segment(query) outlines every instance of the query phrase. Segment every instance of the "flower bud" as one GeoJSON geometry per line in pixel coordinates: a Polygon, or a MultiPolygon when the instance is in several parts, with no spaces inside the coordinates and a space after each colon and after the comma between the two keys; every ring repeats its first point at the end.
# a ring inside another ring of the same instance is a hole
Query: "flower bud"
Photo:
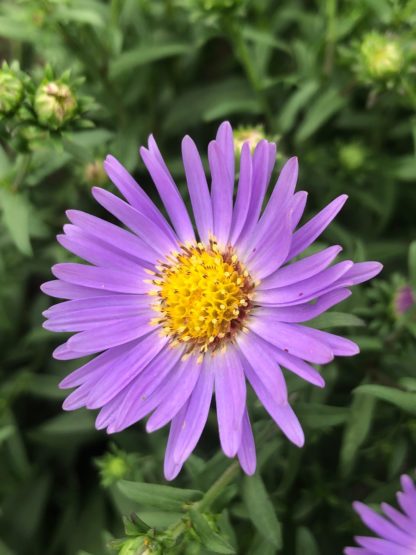
{"type": "Polygon", "coordinates": [[[50,81],[39,86],[36,92],[34,102],[34,107],[39,123],[51,129],[58,129],[75,116],[77,111],[77,101],[71,89],[67,84],[57,81],[50,81]]]}
{"type": "Polygon", "coordinates": [[[394,295],[393,304],[394,311],[397,317],[399,318],[409,311],[414,305],[416,300],[414,293],[412,289],[409,285],[403,285],[397,289],[394,295]]]}
{"type": "Polygon", "coordinates": [[[387,37],[373,31],[365,36],[361,44],[360,51],[363,65],[365,70],[369,77],[376,79],[385,79],[399,73],[404,65],[404,53],[402,48],[397,39],[387,37]]]}
{"type": "Polygon", "coordinates": [[[101,186],[105,184],[108,180],[107,174],[105,173],[102,161],[97,159],[87,164],[84,169],[83,176],[85,183],[91,186],[101,186]]]}
{"type": "Polygon", "coordinates": [[[237,156],[240,154],[242,147],[245,142],[248,142],[251,150],[253,152],[258,142],[265,138],[264,127],[261,125],[253,127],[240,127],[234,131],[234,148],[237,156]]]}
{"type": "Polygon", "coordinates": [[[346,170],[350,171],[354,171],[360,169],[364,164],[366,160],[366,152],[364,146],[356,142],[352,142],[343,145],[339,147],[338,154],[339,162],[346,170]]]}
{"type": "Polygon", "coordinates": [[[144,542],[144,538],[140,537],[128,539],[122,543],[123,544],[119,552],[119,555],[142,555],[143,553],[144,542]]]}
{"type": "Polygon", "coordinates": [[[23,98],[24,87],[22,81],[14,71],[4,67],[0,71],[0,114],[8,115],[14,111],[20,104],[23,98]]]}

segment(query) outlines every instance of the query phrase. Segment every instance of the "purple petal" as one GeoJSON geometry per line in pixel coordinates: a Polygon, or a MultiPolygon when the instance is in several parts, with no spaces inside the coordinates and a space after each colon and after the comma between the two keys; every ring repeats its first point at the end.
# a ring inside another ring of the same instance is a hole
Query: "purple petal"
{"type": "Polygon", "coordinates": [[[44,315],[49,317],[48,321],[44,323],[45,329],[59,332],[66,331],[71,331],[76,332],[103,326],[110,326],[112,321],[133,317],[138,315],[142,315],[145,309],[147,312],[148,321],[152,318],[149,306],[149,299],[147,296],[125,295],[116,295],[102,298],[84,299],[77,301],[71,301],[57,305],[51,309],[45,311],[44,315]]]}
{"type": "Polygon", "coordinates": [[[405,493],[400,492],[397,494],[397,498],[400,505],[403,510],[410,518],[413,522],[416,522],[416,501],[411,498],[410,496],[405,494],[405,493]]]}
{"type": "Polygon", "coordinates": [[[296,228],[299,222],[302,217],[307,201],[308,193],[304,191],[300,191],[295,193],[293,197],[292,204],[292,231],[296,228]]]}
{"type": "Polygon", "coordinates": [[[220,440],[223,451],[229,457],[234,457],[237,453],[241,441],[242,425],[242,421],[245,408],[246,396],[245,378],[241,362],[237,355],[233,346],[229,346],[225,352],[217,352],[213,354],[208,363],[214,374],[215,378],[215,394],[220,440]]]}
{"type": "Polygon", "coordinates": [[[303,226],[294,234],[291,248],[288,257],[289,260],[296,256],[312,244],[315,240],[326,228],[337,215],[347,200],[347,195],[341,195],[334,200],[303,226]]]}
{"type": "Polygon", "coordinates": [[[256,294],[256,303],[265,306],[290,306],[308,302],[336,288],[335,283],[339,283],[338,287],[352,285],[351,280],[347,280],[341,285],[339,278],[345,274],[354,264],[350,261],[343,261],[309,278],[287,286],[263,291],[259,290],[256,294]]]}
{"type": "Polygon", "coordinates": [[[286,404],[288,399],[286,383],[281,370],[266,343],[253,333],[250,332],[246,334],[240,334],[237,338],[237,344],[240,350],[251,366],[252,370],[273,399],[279,404],[286,404]]]}
{"type": "Polygon", "coordinates": [[[173,480],[179,473],[182,468],[184,461],[180,463],[176,462],[173,455],[175,446],[181,431],[181,426],[184,421],[188,407],[188,403],[187,402],[173,419],[171,425],[167,444],[165,452],[164,467],[164,475],[167,481],[173,480]]]}
{"type": "Polygon", "coordinates": [[[295,306],[259,309],[258,315],[274,316],[280,321],[288,323],[292,323],[305,322],[315,318],[335,305],[341,302],[350,296],[352,292],[347,289],[338,289],[318,298],[317,302],[313,304],[304,304],[295,306]]]}
{"type": "Polygon", "coordinates": [[[108,267],[123,270],[132,273],[143,268],[138,260],[132,260],[126,255],[101,241],[97,238],[88,235],[82,230],[72,225],[64,225],[65,235],[57,235],[58,242],[66,249],[91,264],[102,267],[108,267]]]}
{"type": "Polygon", "coordinates": [[[118,270],[102,268],[75,263],[60,263],[52,266],[52,273],[59,279],[69,283],[95,289],[123,293],[143,294],[148,292],[151,287],[146,283],[142,280],[150,278],[144,271],[139,269],[134,274],[118,270]]]}
{"type": "Polygon", "coordinates": [[[238,458],[242,468],[246,474],[251,476],[255,473],[256,467],[256,455],[255,444],[249,417],[247,410],[245,410],[243,418],[242,434],[240,446],[238,450],[238,458]]]}
{"type": "Polygon", "coordinates": [[[107,418],[103,415],[102,420],[108,428],[107,432],[112,433],[120,431],[133,424],[148,414],[152,411],[171,394],[172,390],[180,385],[177,381],[176,367],[181,364],[180,360],[183,355],[184,349],[180,347],[172,348],[168,346],[158,354],[143,371],[138,378],[131,383],[127,389],[118,396],[117,402],[115,407],[111,409],[111,416],[107,418]]]}
{"type": "Polygon", "coordinates": [[[114,184],[122,194],[126,198],[130,205],[140,212],[147,215],[154,223],[168,234],[172,232],[170,227],[161,213],[148,196],[124,167],[113,156],[108,155],[104,163],[104,168],[110,178],[114,184]]]}
{"type": "Polygon", "coordinates": [[[355,537],[356,542],[360,545],[376,555],[413,555],[408,547],[401,547],[395,543],[383,539],[358,536],[355,537]]]}
{"type": "Polygon", "coordinates": [[[184,202],[172,177],[165,164],[159,162],[162,158],[153,137],[149,136],[149,151],[143,147],[140,150],[141,156],[152,178],[167,212],[172,222],[179,239],[184,243],[195,240],[195,237],[191,221],[184,202]]]}
{"type": "MultiPolygon", "coordinates": [[[[299,326],[309,338],[318,340],[326,344],[332,351],[335,356],[354,356],[360,352],[358,345],[352,341],[343,337],[327,332],[304,326],[299,326]]],[[[294,326],[298,326],[295,323],[294,326]]]]}
{"type": "Polygon", "coordinates": [[[264,225],[268,228],[272,221],[283,216],[287,210],[294,193],[298,176],[298,161],[296,157],[292,157],[286,162],[281,171],[269,201],[259,222],[258,226],[264,225]]]}
{"type": "Polygon", "coordinates": [[[112,292],[100,289],[95,289],[78,285],[76,285],[59,280],[52,280],[42,284],[40,288],[44,293],[52,297],[64,299],[70,299],[87,298],[99,296],[108,296],[113,294],[112,292]]]}
{"type": "Polygon", "coordinates": [[[233,133],[231,125],[227,120],[219,126],[216,137],[216,141],[222,152],[224,160],[226,165],[227,171],[230,181],[229,185],[232,189],[234,188],[235,170],[235,159],[234,144],[233,133]]]}
{"type": "Polygon", "coordinates": [[[309,328],[295,324],[285,324],[271,317],[265,318],[256,317],[251,319],[248,327],[258,335],[268,342],[282,350],[307,361],[318,364],[324,364],[330,362],[334,358],[332,350],[327,344],[320,340],[313,338],[309,328]]]}
{"type": "Polygon", "coordinates": [[[257,396],[269,414],[289,440],[299,447],[302,447],[304,443],[304,435],[300,424],[295,414],[288,403],[284,404],[278,402],[265,387],[263,383],[252,369],[251,365],[245,362],[244,367],[246,375],[257,396]]]}
{"type": "Polygon", "coordinates": [[[231,186],[231,180],[223,153],[218,145],[215,141],[211,141],[208,147],[208,156],[212,179],[211,192],[212,205],[214,225],[214,235],[223,247],[227,244],[231,227],[232,219],[233,186],[231,186]]]}
{"type": "Polygon", "coordinates": [[[297,375],[306,381],[318,387],[324,388],[325,382],[323,378],[317,370],[302,360],[278,348],[274,348],[273,354],[277,362],[285,368],[297,375]]]}
{"type": "Polygon", "coordinates": [[[133,231],[139,235],[143,241],[163,256],[177,249],[178,245],[176,238],[173,232],[163,230],[159,225],[145,215],[129,205],[111,193],[95,186],[92,190],[93,195],[97,202],[133,231]]]}
{"type": "MultiPolygon", "coordinates": [[[[408,532],[413,530],[413,524],[410,518],[406,516],[396,509],[386,503],[382,503],[381,506],[382,510],[386,515],[395,525],[403,530],[403,531],[408,532]]],[[[416,529],[414,529],[413,534],[416,539],[416,529]]]]}
{"type": "Polygon", "coordinates": [[[356,285],[371,279],[380,273],[383,268],[382,263],[369,261],[370,262],[355,263],[348,272],[347,272],[334,284],[341,287],[348,284],[348,286],[352,285],[356,285]]]}
{"type": "Polygon", "coordinates": [[[150,333],[154,334],[155,328],[150,325],[147,311],[145,314],[111,322],[108,326],[101,326],[103,327],[80,332],[72,336],[68,341],[68,347],[76,352],[83,353],[84,355],[96,353],[122,344],[144,336],[150,333]]]}
{"type": "Polygon", "coordinates": [[[162,427],[173,419],[186,402],[192,393],[199,376],[202,364],[198,364],[196,357],[192,356],[188,360],[178,365],[178,377],[176,381],[178,387],[172,387],[168,396],[162,400],[159,406],[151,416],[147,422],[146,429],[148,432],[152,432],[162,427]]]}
{"type": "Polygon", "coordinates": [[[176,464],[182,464],[189,456],[195,447],[201,435],[207,419],[212,397],[214,380],[214,376],[210,369],[205,367],[205,362],[202,367],[198,381],[191,396],[186,405],[186,409],[182,414],[180,421],[180,430],[173,447],[173,458],[176,464]]]}
{"type": "Polygon", "coordinates": [[[400,530],[386,519],[365,505],[359,502],[355,502],[353,506],[356,512],[358,513],[362,520],[367,526],[370,529],[382,538],[396,542],[403,546],[409,546],[409,535],[400,530]]]}
{"type": "Polygon", "coordinates": [[[266,140],[262,140],[257,145],[253,157],[253,164],[250,202],[246,218],[244,223],[244,227],[240,234],[237,243],[244,251],[246,247],[246,240],[251,238],[252,232],[257,223],[261,210],[265,194],[270,177],[269,167],[270,168],[269,160],[272,153],[266,140]]]}
{"type": "Polygon", "coordinates": [[[211,199],[205,174],[200,157],[195,144],[189,136],[185,136],[182,142],[182,155],[186,178],[196,224],[200,239],[204,244],[209,244],[209,239],[214,233],[211,199]]]}
{"type": "Polygon", "coordinates": [[[290,247],[292,235],[290,227],[290,221],[289,214],[278,219],[275,219],[270,229],[266,230],[265,236],[256,236],[256,240],[247,260],[250,273],[260,280],[275,272],[285,260],[290,247]]]}
{"type": "Polygon", "coordinates": [[[156,356],[160,353],[167,342],[167,339],[159,337],[156,333],[152,333],[137,344],[130,350],[112,367],[107,370],[94,384],[88,397],[87,408],[94,409],[102,407],[107,403],[121,391],[137,377],[156,356]]]}
{"type": "Polygon", "coordinates": [[[101,309],[124,307],[131,306],[137,311],[141,310],[145,307],[149,306],[150,300],[147,295],[118,295],[116,294],[103,297],[83,298],[59,303],[52,306],[42,313],[45,317],[52,318],[58,318],[76,316],[82,311],[94,309],[96,310],[101,309]]]}
{"type": "Polygon", "coordinates": [[[142,260],[152,263],[156,261],[157,255],[154,250],[138,237],[132,233],[123,229],[116,225],[86,213],[78,210],[69,210],[65,213],[71,222],[91,235],[98,238],[102,241],[113,246],[133,258],[133,259],[142,260]]]}
{"type": "Polygon", "coordinates": [[[273,275],[269,276],[262,281],[258,288],[260,290],[266,290],[288,286],[310,278],[327,268],[343,248],[339,245],[330,247],[303,259],[278,269],[273,275]]]}
{"type": "Polygon", "coordinates": [[[249,142],[244,143],[241,151],[240,164],[240,172],[235,203],[233,213],[232,228],[230,238],[230,243],[235,245],[243,229],[248,213],[250,205],[252,184],[252,160],[249,142]]]}
{"type": "Polygon", "coordinates": [[[95,377],[104,372],[109,366],[113,366],[119,358],[132,349],[137,342],[130,344],[125,344],[115,348],[108,350],[97,356],[76,370],[72,372],[60,382],[59,387],[63,389],[75,387],[81,385],[86,381],[97,378],[95,377]]]}

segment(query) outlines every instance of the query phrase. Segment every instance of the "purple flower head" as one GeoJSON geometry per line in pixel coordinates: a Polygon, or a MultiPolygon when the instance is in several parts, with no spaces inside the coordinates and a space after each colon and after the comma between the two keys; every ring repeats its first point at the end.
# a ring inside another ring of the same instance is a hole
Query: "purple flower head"
{"type": "Polygon", "coordinates": [[[362,547],[349,547],[344,550],[344,555],[415,555],[416,551],[416,489],[415,485],[409,476],[403,475],[401,481],[403,491],[397,493],[397,499],[402,511],[394,508],[386,503],[381,504],[381,508],[385,516],[382,516],[360,502],[354,502],[354,508],[368,528],[370,528],[378,537],[367,537],[359,536],[354,539],[362,547]]]}
{"type": "Polygon", "coordinates": [[[411,309],[415,302],[414,294],[412,288],[408,285],[402,285],[396,292],[394,298],[394,308],[395,312],[399,317],[404,315],[407,311],[411,309]]]}
{"type": "Polygon", "coordinates": [[[305,442],[302,428],[289,403],[282,367],[321,388],[325,381],[312,364],[326,364],[336,356],[352,356],[359,352],[357,345],[347,339],[308,327],[305,323],[350,296],[349,287],[374,277],[381,269],[380,263],[344,261],[331,265],[342,247],[335,245],[296,261],[292,260],[308,248],[337,215],[348,197],[339,196],[304,225],[297,228],[305,207],[307,193],[295,192],[298,170],[297,158],[291,158],[284,166],[263,211],[263,203],[276,158],[276,145],[262,139],[252,153],[248,142],[242,147],[237,191],[234,199],[235,157],[231,124],[224,122],[208,148],[211,181],[210,188],[196,147],[189,135],[182,140],[182,155],[196,232],[184,202],[152,136],[140,152],[169,217],[169,222],[116,158],[108,156],[103,166],[124,200],[101,188],[92,189],[96,201],[129,229],[123,228],[75,209],[67,212],[70,222],[57,240],[66,248],[89,264],[67,263],[55,265],[51,270],[57,279],[44,284],[41,289],[49,295],[67,300],[46,310],[45,329],[75,334],[53,352],[55,358],[65,360],[97,355],[61,381],[61,388],[75,388],[63,404],[66,411],[80,408],[99,409],[96,426],[110,433],[118,432],[149,415],[146,427],[149,433],[171,423],[165,459],[165,478],[174,479],[195,447],[205,425],[214,394],[222,449],[228,457],[238,457],[245,472],[252,475],[256,465],[255,447],[246,402],[247,381],[282,432],[299,447],[305,442]]]}

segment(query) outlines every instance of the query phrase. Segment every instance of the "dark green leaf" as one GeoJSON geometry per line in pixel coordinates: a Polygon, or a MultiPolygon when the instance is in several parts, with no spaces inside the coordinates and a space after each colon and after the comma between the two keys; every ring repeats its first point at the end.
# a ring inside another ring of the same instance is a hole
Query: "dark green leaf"
{"type": "Polygon", "coordinates": [[[250,518],[260,535],[277,548],[280,548],[282,544],[281,527],[261,477],[256,473],[253,477],[244,477],[243,488],[243,498],[246,509],[250,518]]]}
{"type": "Polygon", "coordinates": [[[196,509],[191,509],[189,512],[192,524],[203,546],[215,553],[226,554],[232,554],[236,553],[232,545],[223,537],[212,529],[205,515],[200,513],[196,509]]]}
{"type": "Polygon", "coordinates": [[[369,384],[360,386],[354,390],[354,393],[359,394],[365,394],[373,396],[378,399],[383,400],[396,406],[406,412],[416,415],[416,393],[406,392],[390,387],[379,385],[371,385],[369,384]]]}
{"type": "Polygon", "coordinates": [[[153,484],[135,482],[123,480],[118,483],[119,490],[128,498],[145,507],[152,507],[175,511],[176,510],[181,510],[186,503],[200,499],[203,494],[196,490],[181,489],[168,486],[153,484]]]}

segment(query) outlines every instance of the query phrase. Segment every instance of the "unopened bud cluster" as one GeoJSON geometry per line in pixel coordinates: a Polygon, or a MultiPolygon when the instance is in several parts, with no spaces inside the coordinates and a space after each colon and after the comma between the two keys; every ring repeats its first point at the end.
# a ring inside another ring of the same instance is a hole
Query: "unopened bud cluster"
{"type": "Polygon", "coordinates": [[[0,115],[9,115],[17,109],[23,100],[24,90],[24,84],[17,70],[9,67],[5,62],[0,70],[0,115]]]}
{"type": "Polygon", "coordinates": [[[364,72],[369,79],[378,80],[386,80],[399,74],[405,65],[405,57],[403,48],[399,39],[395,37],[387,36],[376,32],[372,32],[365,35],[360,45],[360,58],[361,66],[364,72]]]}
{"type": "Polygon", "coordinates": [[[34,99],[34,109],[39,123],[51,129],[56,130],[62,127],[66,123],[73,119],[77,112],[78,102],[72,90],[65,82],[55,81],[47,81],[43,83],[37,88],[34,99]]]}
{"type": "Polygon", "coordinates": [[[0,131],[16,151],[20,152],[35,149],[39,143],[44,144],[46,140],[53,137],[55,133],[65,129],[74,129],[91,127],[92,123],[84,117],[84,113],[93,106],[90,98],[77,95],[76,90],[77,86],[82,80],[71,80],[69,71],[57,78],[49,66],[45,67],[40,83],[29,75],[21,71],[18,63],[14,62],[9,65],[5,61],[0,69],[0,125],[0,131]]]}

